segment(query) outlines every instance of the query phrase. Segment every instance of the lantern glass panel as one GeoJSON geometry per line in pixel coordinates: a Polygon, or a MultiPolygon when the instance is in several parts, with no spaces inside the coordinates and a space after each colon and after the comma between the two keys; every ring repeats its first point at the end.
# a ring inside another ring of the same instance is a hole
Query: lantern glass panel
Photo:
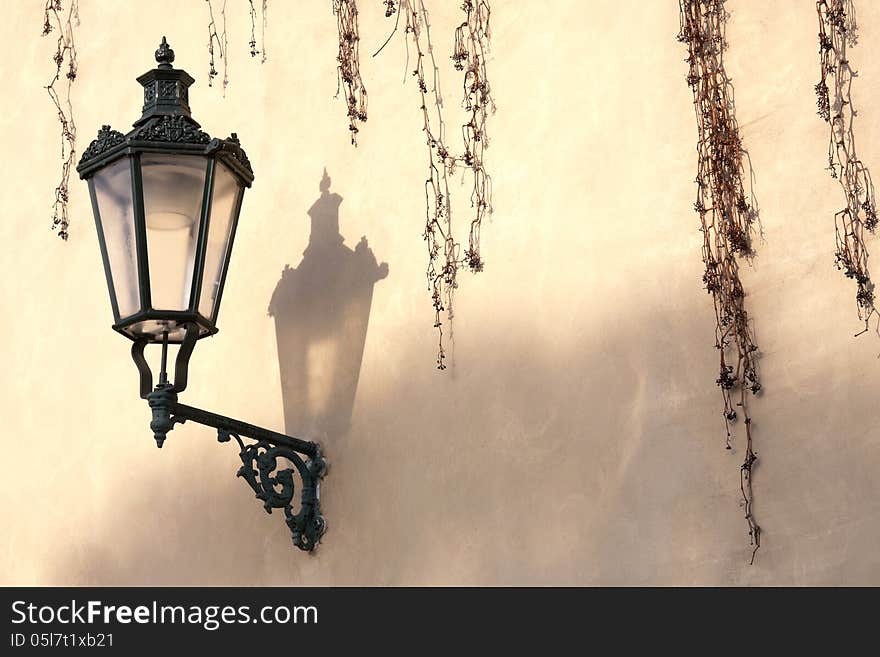
{"type": "Polygon", "coordinates": [[[91,192],[98,211],[99,229],[103,235],[103,244],[109,268],[109,277],[112,283],[119,315],[118,320],[134,313],[140,308],[140,300],[137,269],[137,258],[132,193],[131,171],[129,157],[124,157],[99,170],[91,179],[91,192]]]}
{"type": "Polygon", "coordinates": [[[201,213],[207,160],[202,156],[145,153],[141,157],[141,166],[152,308],[163,310],[184,310],[189,307],[201,213]]]}
{"type": "Polygon", "coordinates": [[[214,183],[203,279],[198,309],[205,318],[212,318],[216,310],[216,302],[222,281],[223,271],[227,261],[235,219],[240,207],[242,185],[238,178],[222,162],[217,162],[214,177],[214,183]]]}

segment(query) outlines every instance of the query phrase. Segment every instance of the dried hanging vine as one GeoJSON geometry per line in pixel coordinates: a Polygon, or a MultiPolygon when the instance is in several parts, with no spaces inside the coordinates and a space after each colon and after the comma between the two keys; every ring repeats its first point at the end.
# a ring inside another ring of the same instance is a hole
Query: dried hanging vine
{"type": "Polygon", "coordinates": [[[261,63],[265,63],[266,59],[265,38],[265,31],[267,24],[267,4],[268,0],[262,0],[261,13],[261,34],[259,46],[259,50],[256,36],[256,23],[257,11],[253,0],[249,0],[249,12],[251,25],[250,39],[248,43],[250,56],[255,58],[258,54],[262,54],[261,63]]]}
{"type": "Polygon", "coordinates": [[[356,0],[332,0],[332,11],[337,18],[338,38],[337,72],[338,76],[337,97],[340,91],[344,92],[347,105],[347,114],[352,145],[357,145],[358,124],[367,121],[367,91],[360,76],[359,53],[358,11],[356,0]]]}
{"type": "Polygon", "coordinates": [[[490,22],[491,10],[487,0],[465,0],[460,8],[466,13],[465,19],[455,31],[452,59],[456,70],[464,71],[463,88],[464,95],[463,106],[469,114],[468,122],[462,125],[464,151],[458,162],[471,169],[473,182],[470,205],[476,210],[470,226],[469,246],[465,253],[465,261],[472,271],[482,271],[483,263],[480,253],[480,232],[483,219],[492,212],[491,199],[491,179],[484,167],[484,151],[488,146],[489,139],[486,127],[489,113],[495,111],[486,65],[487,52],[491,37],[490,22]]]}
{"type": "Polygon", "coordinates": [[[249,44],[249,51],[252,58],[261,53],[257,48],[256,31],[256,18],[257,12],[253,0],[249,0],[249,13],[251,24],[251,30],[249,44]]]}
{"type": "Polygon", "coordinates": [[[208,85],[213,87],[213,79],[219,75],[215,65],[215,45],[216,45],[218,56],[223,62],[223,78],[222,82],[224,96],[228,85],[227,63],[228,55],[226,24],[226,0],[223,0],[220,13],[222,28],[220,33],[218,33],[214,15],[212,0],[205,0],[208,6],[209,14],[208,32],[209,38],[208,44],[209,60],[208,85]]]}
{"type": "Polygon", "coordinates": [[[751,563],[760,545],[761,529],[754,518],[752,478],[756,455],[753,449],[751,418],[747,405],[747,391],[757,394],[761,390],[756,362],[758,350],[745,306],[745,294],[739,272],[739,258],[751,258],[754,253],[752,244],[757,220],[757,209],[745,189],[744,151],[735,116],[733,89],[724,67],[726,13],[723,0],[680,0],[680,31],[677,39],[688,46],[688,85],[692,88],[698,132],[697,197],[693,207],[700,217],[703,239],[704,285],[713,299],[716,323],[716,346],[720,356],[720,372],[716,383],[722,391],[727,450],[731,448],[731,424],[737,420],[738,410],[742,414],[746,440],[745,455],[740,474],[744,511],[752,547],[751,563]]]}
{"type": "Polygon", "coordinates": [[[74,23],[79,27],[78,0],[72,0],[65,18],[62,0],[46,0],[44,11],[43,36],[50,34],[53,30],[57,30],[56,50],[53,58],[56,68],[53,78],[46,89],[55,107],[61,128],[61,146],[60,150],[62,165],[60,181],[55,189],[53,206],[52,229],[57,231],[60,238],[67,241],[69,234],[69,223],[68,208],[70,171],[75,165],[76,131],[71,100],[71,88],[77,74],[78,62],[73,30],[74,23]],[[67,65],[64,74],[66,85],[63,100],[56,85],[61,79],[65,61],[67,65]]]}
{"type": "Polygon", "coordinates": [[[267,59],[266,36],[266,30],[268,23],[267,12],[268,4],[268,0],[262,0],[261,11],[261,48],[262,52],[261,63],[265,63],[267,59]]]}
{"type": "Polygon", "coordinates": [[[262,20],[262,24],[260,28],[260,44],[263,50],[263,56],[260,60],[260,63],[265,64],[268,53],[266,49],[266,27],[269,23],[268,13],[269,7],[269,0],[263,0],[263,5],[260,11],[260,17],[262,20]]]}
{"type": "Polygon", "coordinates": [[[461,6],[466,18],[456,30],[452,57],[456,70],[464,71],[464,93],[463,106],[469,114],[468,121],[462,126],[463,154],[455,155],[447,148],[440,77],[431,39],[429,16],[423,0],[381,0],[387,19],[396,14],[395,27],[375,56],[393,38],[404,15],[407,67],[417,83],[427,149],[428,176],[425,182],[426,210],[424,237],[428,253],[427,275],[438,334],[438,352],[436,362],[438,369],[447,369],[442,316],[445,312],[450,328],[454,313],[454,297],[459,269],[464,266],[473,272],[482,271],[484,266],[479,245],[481,222],[491,210],[491,180],[484,168],[483,153],[489,142],[486,127],[488,112],[494,110],[486,67],[486,57],[491,33],[489,27],[490,8],[487,0],[465,0],[461,6]],[[471,221],[469,243],[462,258],[460,245],[453,236],[451,201],[448,178],[460,164],[472,171],[474,181],[471,203],[476,215],[471,221]],[[430,65],[430,88],[425,70],[430,65]],[[414,54],[414,64],[410,66],[411,49],[414,54]]]}
{"type": "Polygon", "coordinates": [[[426,204],[425,227],[423,235],[428,251],[427,275],[435,316],[434,325],[438,332],[438,351],[436,362],[438,369],[446,369],[442,315],[445,310],[449,321],[453,315],[453,300],[459,263],[459,245],[453,238],[447,163],[453,162],[445,143],[445,125],[442,114],[442,97],[439,81],[439,71],[434,58],[427,11],[422,0],[383,0],[386,18],[397,14],[394,29],[386,44],[397,30],[402,14],[404,18],[408,68],[415,79],[418,88],[427,152],[428,175],[424,184],[426,204]],[[432,77],[429,89],[426,72],[426,60],[430,61],[432,77]],[[414,52],[414,64],[410,66],[410,47],[414,52]]]}
{"type": "Polygon", "coordinates": [[[856,114],[851,101],[852,79],[856,76],[847,58],[847,45],[854,46],[857,40],[855,12],[852,0],[818,0],[816,4],[819,26],[819,47],[821,78],[816,87],[818,114],[830,127],[828,150],[828,167],[832,177],[838,180],[844,193],[846,207],[835,214],[836,249],[835,258],[836,267],[857,284],[856,305],[859,318],[865,322],[865,328],[858,335],[867,331],[871,316],[880,315],[874,304],[874,285],[869,274],[866,232],[874,233],[878,222],[873,184],[868,170],[857,156],[852,127],[856,114]]]}

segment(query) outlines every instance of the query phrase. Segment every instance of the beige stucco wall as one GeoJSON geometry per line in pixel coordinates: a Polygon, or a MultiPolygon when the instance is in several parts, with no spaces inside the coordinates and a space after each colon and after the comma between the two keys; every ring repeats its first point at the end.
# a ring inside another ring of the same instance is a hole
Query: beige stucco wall
{"type": "MultiPolygon", "coordinates": [[[[817,31],[812,1],[730,0],[728,69],[736,85],[738,118],[755,169],[765,240],[744,276],[762,355],[765,394],[752,405],[759,466],[755,475],[756,510],[765,542],[753,567],[738,501],[742,441],[724,451],[710,300],[701,286],[700,236],[692,209],[695,129],[675,2],[602,0],[535,3],[495,0],[493,84],[497,105],[489,154],[496,213],[484,230],[485,273],[463,276],[457,304],[454,369],[435,371],[432,317],[423,275],[423,149],[418,104],[398,38],[376,59],[369,57],[389,28],[376,2],[362,2],[363,73],[370,93],[370,117],[355,151],[348,142],[343,105],[335,95],[335,24],[327,2],[269,2],[268,62],[249,60],[246,3],[229,3],[230,83],[226,96],[208,85],[204,2],[82,0],[75,110],[82,151],[103,122],[125,131],[140,109],[136,76],[149,68],[158,39],[166,33],[181,65],[199,80],[191,93],[195,116],[212,135],[238,131],[257,172],[246,198],[216,338],[198,343],[183,401],[270,427],[285,426],[274,325],[266,310],[285,264],[296,267],[309,238],[309,210],[325,165],[341,202],[340,229],[353,249],[363,234],[389,276],[376,284],[349,433],[321,437],[332,465],[322,497],[330,528],[316,555],[294,551],[279,513],[267,517],[239,479],[237,451],[197,424],[176,428],[161,452],[151,438],[126,340],[114,334],[85,184],[73,183],[71,240],[65,245],[48,231],[51,193],[57,174],[57,125],[45,90],[53,44],[40,37],[40,8],[24,1],[3,3],[1,79],[6,101],[0,124],[5,166],[0,184],[0,312],[4,330],[0,366],[3,472],[0,482],[0,582],[10,584],[880,584],[880,404],[880,338],[856,333],[854,290],[833,267],[833,213],[841,203],[840,190],[825,171],[826,130],[814,111],[817,31]]],[[[854,51],[858,150],[869,166],[880,162],[880,3],[859,1],[861,44],[854,51]]],[[[446,63],[458,3],[432,2],[435,46],[446,63]]],[[[448,107],[457,105],[458,81],[443,62],[448,107]]],[[[334,386],[317,371],[315,386],[334,386]]]]}

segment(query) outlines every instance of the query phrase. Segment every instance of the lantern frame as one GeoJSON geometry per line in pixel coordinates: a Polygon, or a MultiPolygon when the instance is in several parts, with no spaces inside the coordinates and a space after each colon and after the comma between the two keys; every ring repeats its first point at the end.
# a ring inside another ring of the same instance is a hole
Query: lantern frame
{"type": "Polygon", "coordinates": [[[172,68],[174,53],[164,38],[155,56],[159,66],[137,78],[144,89],[143,115],[133,124],[133,129],[125,135],[105,124],[84,152],[77,168],[80,177],[88,181],[93,211],[114,318],[113,329],[134,341],[163,342],[162,330],[157,328],[152,331],[139,330],[146,321],[171,328],[170,344],[183,343],[187,325],[198,325],[197,339],[218,333],[217,321],[245,190],[253,184],[254,176],[251,164],[235,132],[227,139],[211,138],[192,117],[188,99],[188,88],[195,80],[184,71],[172,68]],[[197,156],[205,159],[204,187],[201,199],[190,288],[181,290],[188,298],[188,308],[162,309],[154,308],[149,259],[159,257],[149,249],[145,205],[150,199],[145,199],[142,160],[144,154],[175,156],[197,156]],[[122,314],[119,305],[119,283],[111,266],[105,229],[95,187],[95,176],[123,158],[127,158],[130,178],[135,250],[138,306],[135,312],[122,314]],[[215,180],[220,166],[226,168],[239,186],[233,204],[228,237],[221,257],[217,289],[209,315],[200,310],[214,197],[215,180]]]}

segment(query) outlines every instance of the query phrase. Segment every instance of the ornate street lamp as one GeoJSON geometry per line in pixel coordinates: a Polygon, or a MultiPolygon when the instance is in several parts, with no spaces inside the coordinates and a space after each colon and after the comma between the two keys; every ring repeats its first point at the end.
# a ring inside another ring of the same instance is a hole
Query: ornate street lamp
{"type": "Polygon", "coordinates": [[[76,170],[88,183],[115,323],[112,328],[133,341],[131,354],[140,374],[140,393],[152,409],[151,428],[159,448],[175,425],[190,420],[217,429],[219,443],[237,440],[243,465],[238,472],[263,502],[265,510],[283,509],[295,546],[311,552],[324,534],[325,522],[320,512],[319,487],[327,467],[318,445],[178,403],[176,395],[186,389],[188,363],[197,340],[217,333],[217,317],[245,189],[254,179],[252,167],[234,132],[228,139],[212,139],[191,116],[187,92],[194,79],[182,70],[173,68],[174,54],[164,37],[155,57],[159,66],[136,79],[144,88],[143,114],[125,136],[105,125],[84,153],[76,170]],[[147,345],[161,344],[161,368],[158,384],[153,388],[151,371],[143,354],[147,345]],[[173,382],[167,378],[168,343],[180,345],[175,362],[173,382]],[[294,512],[294,468],[302,485],[299,510],[294,512]],[[286,459],[294,466],[280,470],[279,459],[286,459]]]}

